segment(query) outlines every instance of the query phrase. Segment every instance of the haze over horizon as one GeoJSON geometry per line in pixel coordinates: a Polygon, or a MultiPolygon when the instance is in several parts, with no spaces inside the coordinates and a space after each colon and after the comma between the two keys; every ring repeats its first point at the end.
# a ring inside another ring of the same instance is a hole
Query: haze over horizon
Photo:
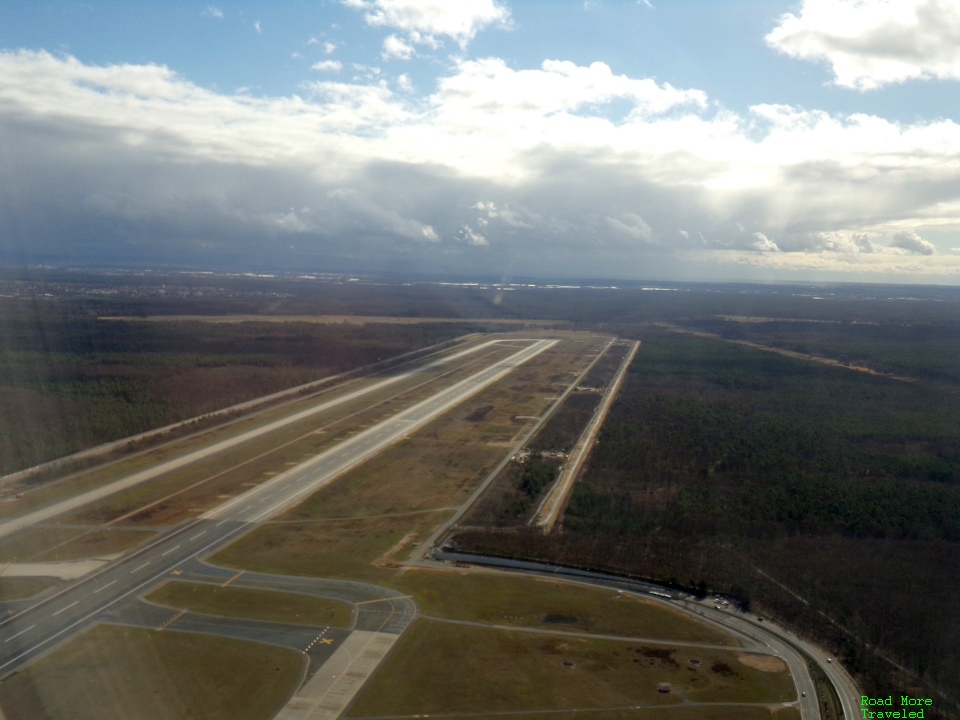
{"type": "Polygon", "coordinates": [[[0,262],[167,263],[197,267],[301,268],[308,272],[391,271],[435,274],[685,280],[828,281],[960,284],[960,1],[950,0],[603,0],[544,2],[516,0],[334,0],[216,3],[146,1],[134,3],[11,3],[0,12],[0,262]]]}

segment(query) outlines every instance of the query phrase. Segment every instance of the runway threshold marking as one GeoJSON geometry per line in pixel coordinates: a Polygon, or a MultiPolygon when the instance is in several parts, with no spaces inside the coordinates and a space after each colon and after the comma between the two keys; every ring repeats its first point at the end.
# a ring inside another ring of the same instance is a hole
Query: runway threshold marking
{"type": "Polygon", "coordinates": [[[56,616],[78,604],[80,600],[78,600],[63,608],[62,608],[51,615],[56,616]]]}

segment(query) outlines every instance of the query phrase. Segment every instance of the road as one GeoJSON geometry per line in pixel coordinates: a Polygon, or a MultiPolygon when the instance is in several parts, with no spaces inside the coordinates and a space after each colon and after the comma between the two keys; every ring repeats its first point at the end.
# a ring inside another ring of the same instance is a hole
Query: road
{"type": "Polygon", "coordinates": [[[533,524],[542,527],[548,531],[556,524],[566,506],[574,484],[603,424],[610,407],[618,392],[626,372],[640,346],[639,342],[635,340],[626,355],[617,373],[611,381],[590,422],[585,429],[555,484],[541,503],[533,524]]]}
{"type": "Polygon", "coordinates": [[[156,478],[258,438],[264,435],[368,395],[412,377],[479,351],[492,345],[504,343],[515,343],[516,339],[488,341],[381,380],[365,387],[347,393],[239,434],[134,473],[115,481],[18,517],[13,517],[0,523],[0,538],[20,530],[72,511],[113,494],[156,478]]]}
{"type": "Polygon", "coordinates": [[[177,527],[97,572],[0,622],[0,678],[8,674],[65,640],[122,600],[143,592],[192,559],[210,554],[270,518],[293,506],[326,484],[505,376],[511,371],[554,345],[556,340],[527,340],[527,347],[342,442],[303,464],[293,468],[233,499],[194,520],[177,527]]]}

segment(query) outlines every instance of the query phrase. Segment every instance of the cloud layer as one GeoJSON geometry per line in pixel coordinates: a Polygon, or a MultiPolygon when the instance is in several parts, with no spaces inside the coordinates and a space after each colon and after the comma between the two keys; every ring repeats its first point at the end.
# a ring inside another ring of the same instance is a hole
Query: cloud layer
{"type": "Polygon", "coordinates": [[[960,230],[960,128],[950,120],[902,125],[869,115],[836,116],[787,106],[759,105],[744,117],[714,107],[704,92],[616,74],[602,62],[583,66],[553,59],[533,68],[513,68],[501,59],[454,60],[428,96],[411,94],[409,78],[363,83],[324,79],[305,84],[302,96],[257,98],[202,89],[160,65],[95,66],[41,52],[0,53],[0,247],[9,255],[44,252],[69,257],[86,253],[155,257],[357,262],[377,270],[408,262],[415,268],[489,272],[650,276],[678,272],[678,268],[726,266],[746,272],[821,272],[957,276],[960,257],[938,252],[928,235],[960,230]]]}
{"type": "Polygon", "coordinates": [[[843,87],[868,90],[916,79],[960,79],[960,5],[954,0],[804,0],[799,15],[786,14],[766,38],[767,44],[792,58],[830,63],[836,84],[843,87]]]}

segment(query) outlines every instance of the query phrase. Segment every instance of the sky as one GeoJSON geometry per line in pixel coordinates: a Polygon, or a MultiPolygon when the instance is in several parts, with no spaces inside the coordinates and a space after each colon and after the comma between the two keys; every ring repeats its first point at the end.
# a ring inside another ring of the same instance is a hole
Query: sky
{"type": "Polygon", "coordinates": [[[249,2],[5,0],[0,6],[0,264],[104,264],[330,272],[392,272],[466,276],[699,280],[960,283],[960,0],[288,0],[249,2]]]}

